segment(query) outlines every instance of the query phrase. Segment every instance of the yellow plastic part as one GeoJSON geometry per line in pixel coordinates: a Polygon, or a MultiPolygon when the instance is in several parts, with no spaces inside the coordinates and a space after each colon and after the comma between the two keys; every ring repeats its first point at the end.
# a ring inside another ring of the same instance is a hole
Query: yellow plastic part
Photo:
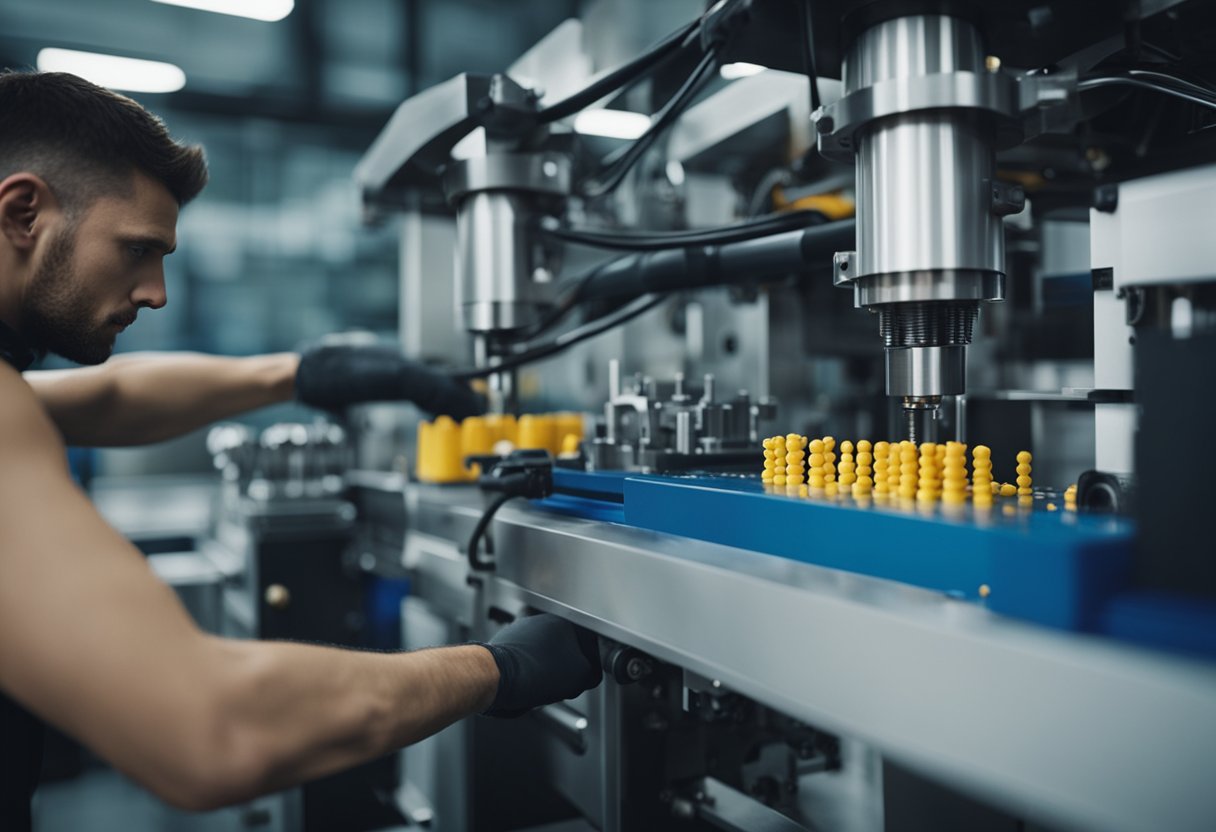
{"type": "Polygon", "coordinates": [[[803,196],[793,200],[789,200],[781,186],[776,186],[772,191],[771,196],[775,209],[782,211],[810,210],[823,214],[829,220],[845,219],[855,214],[855,203],[852,199],[840,192],[836,192],[803,196]]]}
{"type": "Polygon", "coordinates": [[[517,445],[518,435],[518,427],[516,417],[511,414],[487,414],[484,418],[494,438],[495,443],[505,440],[513,445],[517,445]]]}
{"type": "Polygon", "coordinates": [[[419,423],[416,434],[415,453],[415,478],[425,483],[430,481],[431,455],[429,451],[430,447],[430,433],[433,427],[431,422],[423,420],[419,423]]]}
{"type": "Polygon", "coordinates": [[[1022,464],[1027,464],[1032,462],[1032,454],[1027,451],[1022,451],[1017,454],[1016,459],[1017,463],[1022,464]]]}
{"type": "Polygon", "coordinates": [[[559,444],[559,450],[565,446],[566,436],[575,435],[580,443],[585,436],[585,425],[583,413],[574,412],[560,412],[554,415],[555,431],[559,444]]]}
{"type": "Polygon", "coordinates": [[[460,427],[449,416],[440,416],[432,423],[422,423],[419,427],[416,470],[416,475],[420,481],[436,483],[449,483],[466,481],[469,477],[463,466],[461,450],[462,443],[460,427]]]}
{"type": "Polygon", "coordinates": [[[559,455],[565,457],[577,457],[579,453],[579,449],[581,442],[581,436],[573,433],[568,433],[563,437],[561,450],[559,455]]]}
{"type": "Polygon", "coordinates": [[[552,416],[544,414],[526,414],[519,417],[518,422],[518,438],[515,446],[521,449],[542,449],[551,451],[554,444],[554,420],[552,416]]]}
{"type": "Polygon", "coordinates": [[[991,458],[991,450],[988,446],[982,445],[977,445],[972,452],[974,460],[987,459],[991,458]]]}
{"type": "Polygon", "coordinates": [[[825,450],[825,446],[822,439],[812,439],[809,444],[809,451],[813,454],[822,454],[825,450]]]}
{"type": "Polygon", "coordinates": [[[1017,492],[1017,489],[1013,484],[1005,483],[1000,486],[1000,495],[1004,497],[1014,496],[1017,492]]]}
{"type": "MultiPolygon", "coordinates": [[[[461,436],[460,459],[462,465],[465,458],[472,455],[486,455],[492,452],[494,441],[493,434],[484,418],[473,416],[463,420],[460,425],[461,436]]],[[[480,466],[474,465],[466,469],[467,479],[474,480],[480,475],[480,466]]]]}

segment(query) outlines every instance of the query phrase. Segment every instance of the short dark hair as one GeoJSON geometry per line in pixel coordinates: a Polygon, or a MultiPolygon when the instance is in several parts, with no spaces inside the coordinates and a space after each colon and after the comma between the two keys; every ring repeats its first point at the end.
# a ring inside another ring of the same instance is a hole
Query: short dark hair
{"type": "Polygon", "coordinates": [[[68,73],[0,72],[0,179],[24,170],[42,176],[68,212],[80,211],[106,192],[130,190],[132,174],[137,170],[162,183],[182,206],[196,196],[208,182],[208,171],[203,148],[173,140],[162,120],[133,100],[68,73]]]}

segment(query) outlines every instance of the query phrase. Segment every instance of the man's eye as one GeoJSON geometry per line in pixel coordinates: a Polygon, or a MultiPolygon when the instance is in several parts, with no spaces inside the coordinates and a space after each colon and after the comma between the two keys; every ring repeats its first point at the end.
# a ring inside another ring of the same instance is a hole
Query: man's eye
{"type": "Polygon", "coordinates": [[[129,245],[128,250],[134,259],[140,259],[144,257],[148,251],[147,247],[139,245],[129,245]]]}

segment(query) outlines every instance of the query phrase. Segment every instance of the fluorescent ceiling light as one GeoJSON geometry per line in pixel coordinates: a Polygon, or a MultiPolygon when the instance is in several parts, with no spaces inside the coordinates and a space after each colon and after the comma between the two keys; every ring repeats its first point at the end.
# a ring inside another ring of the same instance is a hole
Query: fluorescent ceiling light
{"type": "Polygon", "coordinates": [[[71,73],[103,87],[133,92],[160,93],[174,92],[183,88],[187,78],[181,68],[169,63],[57,48],[43,48],[37,55],[36,63],[39,71],[71,73]]]}
{"type": "Polygon", "coordinates": [[[767,68],[761,65],[743,62],[738,62],[723,65],[720,70],[720,77],[726,80],[733,80],[758,74],[765,71],[767,68]]]}
{"type": "Polygon", "coordinates": [[[622,139],[637,139],[650,127],[650,117],[644,114],[620,110],[600,109],[590,109],[578,113],[573,124],[575,131],[583,134],[622,139]]]}
{"type": "Polygon", "coordinates": [[[254,19],[269,22],[282,20],[291,13],[294,7],[294,0],[153,0],[153,2],[254,19]]]}

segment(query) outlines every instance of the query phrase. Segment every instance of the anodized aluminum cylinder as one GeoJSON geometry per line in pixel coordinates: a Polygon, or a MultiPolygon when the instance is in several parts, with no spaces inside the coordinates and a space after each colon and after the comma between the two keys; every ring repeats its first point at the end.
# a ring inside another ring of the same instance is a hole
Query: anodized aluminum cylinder
{"type": "Polygon", "coordinates": [[[965,347],[961,345],[944,346],[890,348],[886,350],[886,391],[889,396],[908,397],[936,397],[962,394],[965,389],[965,347]]]}
{"type": "Polygon", "coordinates": [[[460,300],[464,328],[470,332],[490,333],[517,329],[536,323],[540,311],[532,297],[530,282],[531,266],[525,221],[530,214],[521,197],[507,192],[475,192],[463,198],[457,209],[457,265],[460,272],[460,300]]]}
{"type": "MultiPolygon", "coordinates": [[[[963,109],[913,111],[877,118],[858,132],[856,161],[857,273],[859,279],[875,275],[907,274],[909,280],[923,279],[924,272],[944,270],[1004,273],[1004,245],[1002,220],[991,211],[991,183],[994,173],[993,129],[977,112],[963,109]]],[[[846,95],[890,79],[962,72],[985,72],[985,55],[978,32],[967,22],[947,16],[925,15],[891,19],[862,32],[847,52],[843,74],[846,95]]]]}

